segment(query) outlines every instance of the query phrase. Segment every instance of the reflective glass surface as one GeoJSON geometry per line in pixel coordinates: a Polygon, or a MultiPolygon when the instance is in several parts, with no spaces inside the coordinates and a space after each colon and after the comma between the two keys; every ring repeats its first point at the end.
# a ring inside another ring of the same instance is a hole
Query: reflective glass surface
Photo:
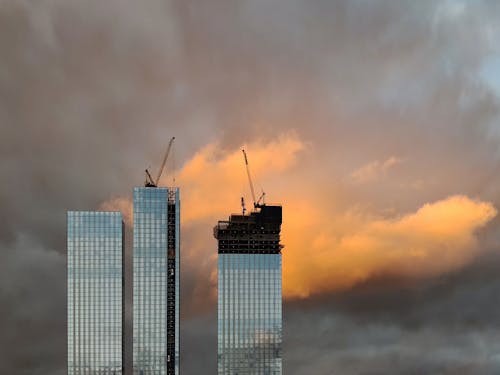
{"type": "Polygon", "coordinates": [[[281,349],[282,341],[282,293],[281,254],[231,254],[226,253],[218,255],[218,375],[282,375],[281,349]]]}
{"type": "Polygon", "coordinates": [[[117,212],[82,212],[70,211],[67,216],[67,316],[68,374],[123,374],[123,252],[122,215],[117,212]]]}
{"type": "Polygon", "coordinates": [[[177,189],[146,187],[134,188],[134,222],[133,267],[133,373],[139,375],[148,375],[179,374],[179,369],[179,193],[177,189]]]}

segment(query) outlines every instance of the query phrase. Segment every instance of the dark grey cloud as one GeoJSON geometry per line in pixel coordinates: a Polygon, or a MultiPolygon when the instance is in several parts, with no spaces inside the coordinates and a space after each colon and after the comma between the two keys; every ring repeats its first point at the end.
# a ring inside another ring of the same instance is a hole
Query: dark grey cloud
{"type": "MultiPolygon", "coordinates": [[[[350,196],[341,204],[371,206],[375,212],[407,212],[426,202],[460,192],[499,204],[500,183],[498,175],[499,97],[480,80],[479,71],[486,60],[498,51],[500,5],[493,1],[316,1],[288,0],[239,2],[231,1],[121,1],[3,0],[0,9],[0,207],[0,374],[56,374],[65,372],[65,211],[69,209],[94,209],[114,195],[130,196],[132,186],[141,184],[143,167],[157,164],[170,136],[177,136],[175,159],[178,167],[206,143],[221,139],[221,149],[237,147],[246,140],[273,137],[291,128],[312,147],[304,166],[304,180],[329,186],[366,163],[396,155],[405,161],[385,179],[369,186],[350,184],[336,190],[340,197],[350,196]]],[[[452,374],[493,374],[499,372],[497,277],[498,258],[486,259],[462,271],[427,283],[408,281],[407,288],[397,289],[386,279],[369,282],[352,291],[287,303],[285,311],[285,371],[290,374],[452,374]]],[[[207,243],[206,259],[189,251],[200,232],[212,230],[193,223],[183,231],[183,368],[186,374],[215,373],[215,307],[210,279],[216,242],[207,243]]],[[[498,249],[498,219],[481,236],[481,246],[498,249]]]]}
{"type": "MultiPolygon", "coordinates": [[[[489,254],[463,270],[425,283],[386,277],[372,280],[349,291],[313,297],[305,301],[286,301],[284,305],[284,372],[295,374],[385,374],[389,372],[395,374],[494,374],[498,373],[500,327],[497,319],[500,307],[495,302],[500,289],[500,279],[497,272],[500,262],[499,254],[489,254]]],[[[206,371],[216,372],[214,350],[216,343],[216,315],[208,313],[190,320],[183,327],[184,370],[192,375],[206,371]]]]}
{"type": "Polygon", "coordinates": [[[304,303],[287,303],[286,308],[286,355],[291,371],[297,374],[313,373],[318,374],[340,373],[345,374],[381,374],[388,372],[399,374],[449,374],[453,373],[476,374],[493,374],[498,372],[498,339],[500,332],[497,319],[499,307],[493,303],[500,287],[497,271],[500,260],[498,255],[491,255],[477,261],[465,270],[428,283],[396,282],[387,279],[369,283],[339,295],[322,296],[304,303]]]}
{"type": "Polygon", "coordinates": [[[61,355],[66,349],[66,339],[61,333],[65,331],[65,269],[66,261],[64,255],[52,249],[45,248],[35,240],[23,235],[18,238],[16,242],[11,245],[2,244],[1,249],[0,276],[0,318],[1,326],[0,347],[3,352],[0,364],[0,373],[17,373],[21,374],[42,373],[64,374],[64,370],[62,366],[61,355]]]}

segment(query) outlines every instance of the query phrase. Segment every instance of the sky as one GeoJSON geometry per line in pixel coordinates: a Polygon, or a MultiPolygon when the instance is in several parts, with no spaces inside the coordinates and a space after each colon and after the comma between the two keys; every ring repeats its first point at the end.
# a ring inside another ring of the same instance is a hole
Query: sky
{"type": "Polygon", "coordinates": [[[0,298],[0,373],[23,375],[66,373],[66,210],[121,210],[126,224],[126,317],[128,338],[131,332],[131,189],[144,183],[144,168],[157,170],[171,136],[177,137],[160,186],[178,185],[181,190],[181,371],[186,374],[216,373],[216,242],[211,231],[216,222],[240,210],[240,196],[251,200],[241,149],[247,150],[257,192],[266,191],[266,202],[283,204],[284,373],[291,375],[500,374],[500,218],[500,3],[493,0],[374,1],[293,0],[211,1],[125,0],[0,0],[0,298]]]}

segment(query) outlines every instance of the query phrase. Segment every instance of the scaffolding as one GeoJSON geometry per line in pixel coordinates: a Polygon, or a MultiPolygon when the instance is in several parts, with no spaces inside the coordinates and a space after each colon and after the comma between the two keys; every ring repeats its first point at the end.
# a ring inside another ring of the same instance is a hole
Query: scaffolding
{"type": "Polygon", "coordinates": [[[259,211],[253,212],[249,215],[231,215],[228,221],[219,221],[214,228],[214,236],[218,241],[218,247],[219,253],[280,254],[283,247],[280,243],[280,236],[282,217],[282,206],[262,206],[259,211]]]}

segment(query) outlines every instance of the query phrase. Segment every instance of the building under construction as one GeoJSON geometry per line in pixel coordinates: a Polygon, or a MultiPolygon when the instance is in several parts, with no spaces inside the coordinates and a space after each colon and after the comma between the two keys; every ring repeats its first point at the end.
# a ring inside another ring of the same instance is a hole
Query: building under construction
{"type": "Polygon", "coordinates": [[[246,254],[281,254],[280,234],[282,219],[282,206],[262,205],[259,209],[247,215],[234,214],[230,216],[228,221],[219,221],[217,225],[214,229],[214,235],[218,242],[218,254],[225,254],[237,253],[246,254]]]}
{"type": "Polygon", "coordinates": [[[179,375],[179,259],[180,255],[179,236],[180,232],[179,188],[149,187],[136,187],[134,191],[133,293],[133,375],[157,374],[162,375],[179,375]]]}
{"type": "Polygon", "coordinates": [[[159,187],[160,178],[168,157],[174,139],[172,137],[155,180],[147,169],[145,187],[134,187],[133,298],[133,375],[179,375],[179,284],[180,254],[180,210],[179,189],[175,187],[159,187]]]}
{"type": "MultiPolygon", "coordinates": [[[[282,266],[280,236],[282,217],[282,206],[266,205],[255,201],[251,179],[248,172],[254,203],[254,210],[249,214],[245,214],[246,209],[242,198],[242,214],[232,214],[227,221],[219,221],[214,230],[214,235],[218,242],[218,375],[248,374],[282,375],[282,266]]],[[[245,161],[248,170],[248,162],[245,154],[245,161]]]]}

